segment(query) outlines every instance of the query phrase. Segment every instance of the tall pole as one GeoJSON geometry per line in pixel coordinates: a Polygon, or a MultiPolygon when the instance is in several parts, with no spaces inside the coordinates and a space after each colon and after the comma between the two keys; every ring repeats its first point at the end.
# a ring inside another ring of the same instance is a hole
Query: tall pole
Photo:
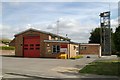
{"type": "Polygon", "coordinates": [[[59,35],[59,22],[61,21],[57,20],[57,35],[59,35]]]}

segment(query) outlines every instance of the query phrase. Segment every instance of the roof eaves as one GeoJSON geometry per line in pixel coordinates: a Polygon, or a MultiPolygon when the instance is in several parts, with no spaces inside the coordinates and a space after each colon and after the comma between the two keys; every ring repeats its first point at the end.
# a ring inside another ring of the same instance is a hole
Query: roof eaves
{"type": "Polygon", "coordinates": [[[72,44],[79,44],[79,43],[71,41],[69,42],[72,44]]]}
{"type": "Polygon", "coordinates": [[[47,34],[49,34],[49,32],[42,31],[31,28],[29,29],[28,29],[19,33],[14,35],[15,36],[17,36],[21,34],[31,30],[31,31],[35,31],[47,34]]]}
{"type": "Polygon", "coordinates": [[[15,37],[21,34],[31,30],[34,31],[35,31],[47,34],[54,36],[60,37],[68,40],[72,40],[71,39],[63,37],[63,36],[58,35],[48,32],[38,30],[31,28],[29,29],[28,29],[19,33],[14,35],[15,37]]]}
{"type": "Polygon", "coordinates": [[[61,36],[56,34],[50,33],[51,36],[54,36],[62,38],[69,40],[71,40],[71,39],[61,36]]]}
{"type": "Polygon", "coordinates": [[[84,43],[82,44],[79,45],[101,45],[99,44],[95,44],[84,43]]]}
{"type": "Polygon", "coordinates": [[[69,41],[65,41],[55,40],[44,40],[44,42],[54,42],[65,43],[69,43],[69,41]]]}

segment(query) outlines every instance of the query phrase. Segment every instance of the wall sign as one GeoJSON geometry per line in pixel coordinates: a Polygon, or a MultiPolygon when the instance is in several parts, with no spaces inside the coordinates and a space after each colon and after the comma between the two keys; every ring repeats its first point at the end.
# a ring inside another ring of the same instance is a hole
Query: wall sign
{"type": "Polygon", "coordinates": [[[67,48],[60,48],[60,52],[64,52],[67,53],[67,48]]]}
{"type": "Polygon", "coordinates": [[[68,52],[67,49],[67,44],[61,44],[60,52],[64,52],[67,53],[68,52]]]}

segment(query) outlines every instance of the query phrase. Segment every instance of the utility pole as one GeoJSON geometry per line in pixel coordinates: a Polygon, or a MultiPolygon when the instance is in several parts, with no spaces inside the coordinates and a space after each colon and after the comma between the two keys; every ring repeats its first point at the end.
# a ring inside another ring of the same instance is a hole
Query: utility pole
{"type": "Polygon", "coordinates": [[[57,20],[57,35],[59,35],[59,22],[61,21],[57,20]]]}

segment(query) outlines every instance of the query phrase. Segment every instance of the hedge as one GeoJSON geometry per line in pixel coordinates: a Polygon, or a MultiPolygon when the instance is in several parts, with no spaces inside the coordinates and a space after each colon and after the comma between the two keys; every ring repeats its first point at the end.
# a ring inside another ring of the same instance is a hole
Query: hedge
{"type": "Polygon", "coordinates": [[[9,46],[0,46],[0,50],[15,50],[15,47],[9,46]]]}
{"type": "Polygon", "coordinates": [[[76,59],[83,58],[83,56],[82,55],[78,55],[74,57],[69,58],[72,59],[76,59]]]}

